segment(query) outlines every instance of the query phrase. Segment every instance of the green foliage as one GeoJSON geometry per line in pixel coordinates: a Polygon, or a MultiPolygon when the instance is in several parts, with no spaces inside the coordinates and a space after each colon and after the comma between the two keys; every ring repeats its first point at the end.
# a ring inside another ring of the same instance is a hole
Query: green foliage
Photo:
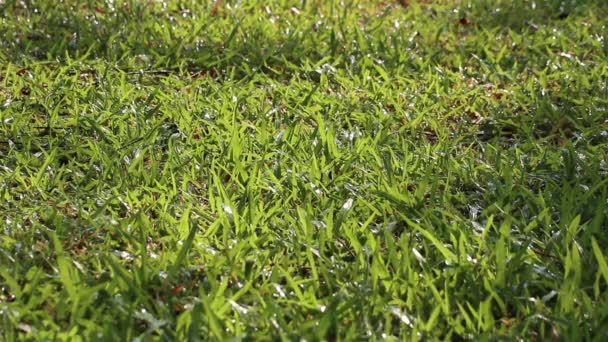
{"type": "Polygon", "coordinates": [[[608,336],[608,237],[608,46],[606,35],[608,7],[604,1],[511,0],[413,1],[406,7],[384,1],[112,1],[26,1],[0,0],[0,330],[7,341],[27,339],[79,341],[253,339],[267,340],[444,339],[605,340],[608,336]]]}

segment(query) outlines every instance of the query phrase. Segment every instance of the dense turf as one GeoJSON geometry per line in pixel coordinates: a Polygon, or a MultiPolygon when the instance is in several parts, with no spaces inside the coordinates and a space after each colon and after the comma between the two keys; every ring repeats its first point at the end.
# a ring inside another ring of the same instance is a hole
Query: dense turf
{"type": "Polygon", "coordinates": [[[5,339],[92,340],[246,339],[459,339],[518,336],[526,340],[608,338],[608,4],[604,1],[502,0],[411,1],[408,7],[389,1],[211,1],[25,1],[1,0],[0,9],[0,327],[5,339]]]}

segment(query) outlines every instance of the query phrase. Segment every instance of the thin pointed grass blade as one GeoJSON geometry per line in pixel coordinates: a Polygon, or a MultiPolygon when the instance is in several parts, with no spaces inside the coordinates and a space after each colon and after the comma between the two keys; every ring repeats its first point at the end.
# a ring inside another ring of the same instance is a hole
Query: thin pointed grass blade
{"type": "Polygon", "coordinates": [[[37,186],[39,186],[40,182],[45,174],[47,168],[56,157],[58,152],[58,148],[54,148],[50,153],[51,154],[45,154],[46,158],[45,158],[43,163],[36,175],[33,183],[37,186]]]}
{"type": "Polygon", "coordinates": [[[586,192],[582,199],[582,201],[587,201],[594,193],[598,191],[604,187],[608,185],[608,178],[606,178],[592,187],[591,189],[586,192]]]}
{"type": "Polygon", "coordinates": [[[200,303],[196,303],[190,312],[191,317],[191,321],[187,331],[188,341],[199,341],[201,340],[200,336],[201,328],[203,325],[202,316],[203,318],[203,311],[200,303]]]}
{"type": "Polygon", "coordinates": [[[591,242],[593,251],[598,263],[599,270],[603,277],[607,284],[608,282],[608,263],[607,263],[605,258],[595,238],[592,238],[591,242]]]}
{"type": "MultiPolygon", "coordinates": [[[[223,326],[221,318],[217,316],[216,312],[213,309],[211,304],[208,300],[208,297],[201,295],[200,298],[200,303],[204,310],[205,318],[208,320],[208,324],[212,334],[216,336],[214,337],[219,340],[224,340],[223,326]]],[[[201,315],[204,313],[200,309],[196,312],[201,315]]]]}
{"type": "Polygon", "coordinates": [[[188,235],[181,248],[178,254],[176,259],[170,269],[168,273],[168,278],[171,279],[176,275],[184,261],[188,253],[192,246],[195,237],[198,230],[196,226],[190,227],[190,223],[189,220],[191,208],[189,208],[183,213],[180,225],[179,232],[185,231],[189,231],[188,235]]]}
{"type": "Polygon", "coordinates": [[[74,298],[77,294],[77,283],[79,282],[75,273],[76,272],[69,262],[65,255],[63,248],[56,234],[53,232],[51,235],[57,256],[57,260],[56,260],[60,278],[68,293],[71,298],[74,298]]]}
{"type": "Polygon", "coordinates": [[[451,263],[457,261],[456,255],[451,251],[440,241],[430,232],[414,222],[405,216],[404,214],[399,215],[405,220],[408,225],[412,227],[419,232],[433,244],[444,257],[448,261],[451,263]]]}
{"type": "MultiPolygon", "coordinates": [[[[110,255],[103,258],[109,267],[118,277],[113,279],[122,279],[127,288],[132,291],[140,298],[146,298],[135,278],[131,276],[129,270],[124,267],[114,256],[110,255]]],[[[117,283],[119,287],[121,283],[117,283]]]]}
{"type": "Polygon", "coordinates": [[[225,47],[229,46],[229,45],[236,35],[241,24],[245,18],[246,17],[242,17],[235,25],[232,30],[229,36],[226,40],[224,44],[225,47]]]}

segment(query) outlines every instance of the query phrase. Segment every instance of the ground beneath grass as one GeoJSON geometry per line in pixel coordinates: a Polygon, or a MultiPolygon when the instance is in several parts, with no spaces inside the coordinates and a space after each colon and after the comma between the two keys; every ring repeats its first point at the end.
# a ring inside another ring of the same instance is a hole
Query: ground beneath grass
{"type": "Polygon", "coordinates": [[[292,340],[470,339],[575,340],[608,340],[608,2],[598,0],[276,1],[1,1],[0,10],[0,330],[5,340],[125,341],[217,339],[292,340]]]}

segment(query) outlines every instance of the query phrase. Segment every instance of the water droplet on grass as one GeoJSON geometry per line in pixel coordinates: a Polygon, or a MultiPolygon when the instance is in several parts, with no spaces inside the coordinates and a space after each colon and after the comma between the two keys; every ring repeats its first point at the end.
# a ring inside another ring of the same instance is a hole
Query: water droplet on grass
{"type": "Polygon", "coordinates": [[[354,202],[355,201],[351,198],[350,198],[342,205],[342,209],[345,211],[346,211],[350,210],[354,202]]]}
{"type": "Polygon", "coordinates": [[[119,250],[114,250],[114,254],[121,258],[125,260],[130,261],[134,260],[133,256],[128,252],[127,251],[119,250]]]}
{"type": "Polygon", "coordinates": [[[286,298],[286,295],[284,291],[281,286],[281,285],[275,283],[275,284],[272,285],[275,287],[276,293],[279,297],[283,298],[286,298]]]}
{"type": "Polygon", "coordinates": [[[422,255],[416,248],[412,248],[412,251],[416,259],[421,263],[426,263],[426,260],[422,255]]]}
{"type": "Polygon", "coordinates": [[[222,203],[222,207],[225,213],[229,215],[230,216],[234,215],[233,214],[232,208],[229,205],[222,203]]]}
{"type": "Polygon", "coordinates": [[[337,71],[336,68],[331,65],[327,63],[325,63],[315,70],[315,71],[320,74],[329,74],[334,73],[337,71]]]}
{"type": "Polygon", "coordinates": [[[558,293],[557,291],[553,290],[550,291],[550,292],[541,298],[541,300],[544,304],[545,303],[555,297],[558,293]]]}
{"type": "Polygon", "coordinates": [[[401,320],[402,322],[411,327],[413,327],[413,318],[411,318],[399,308],[394,306],[390,308],[390,312],[401,320]]]}
{"type": "Polygon", "coordinates": [[[245,307],[239,304],[233,300],[231,300],[229,301],[233,309],[239,313],[244,315],[248,314],[248,309],[245,307]]]}

